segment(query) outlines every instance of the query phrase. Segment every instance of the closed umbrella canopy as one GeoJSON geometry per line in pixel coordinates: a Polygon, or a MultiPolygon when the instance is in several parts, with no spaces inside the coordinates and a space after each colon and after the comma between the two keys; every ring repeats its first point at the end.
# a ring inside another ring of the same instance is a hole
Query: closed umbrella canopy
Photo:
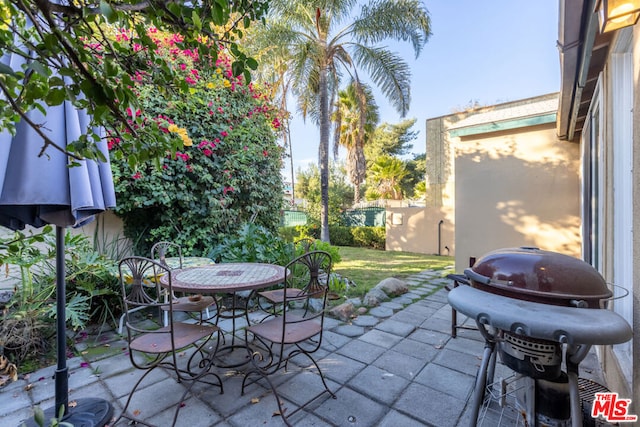
{"type": "MultiPolygon", "coordinates": [[[[38,227],[48,224],[54,224],[62,227],[82,225],[92,220],[94,215],[115,206],[115,195],[111,171],[109,163],[86,160],[79,161],[80,166],[68,167],[68,156],[50,146],[43,155],[39,155],[44,143],[42,138],[25,120],[17,124],[15,137],[6,130],[0,131],[0,225],[13,229],[23,229],[26,224],[38,227]]],[[[36,109],[28,113],[31,122],[41,125],[40,130],[62,147],[78,139],[90,126],[90,117],[82,110],[78,110],[69,102],[65,101],[62,105],[49,108],[46,112],[46,116],[36,109]]],[[[21,57],[5,55],[1,62],[17,71],[25,60],[21,57]]],[[[106,141],[102,140],[98,146],[108,160],[106,141]]]]}
{"type": "MultiPolygon", "coordinates": [[[[39,227],[49,224],[56,224],[56,292],[57,368],[55,378],[55,406],[45,411],[46,419],[57,415],[61,405],[65,408],[64,421],[76,426],[101,426],[107,424],[113,410],[110,404],[102,399],[91,398],[79,399],[73,409],[68,406],[68,370],[66,365],[65,320],[65,309],[64,226],[80,226],[91,221],[96,214],[115,206],[115,192],[109,163],[86,160],[74,161],[80,165],[70,167],[68,155],[50,146],[44,154],[40,153],[46,141],[23,119],[16,127],[15,136],[3,128],[0,132],[0,224],[13,230],[22,229],[27,225],[39,227]]],[[[60,105],[48,108],[45,114],[37,110],[27,112],[29,120],[39,126],[39,130],[59,146],[63,147],[79,138],[90,127],[90,118],[85,111],[76,109],[71,103],[66,101],[60,105]]],[[[25,61],[17,55],[4,55],[0,62],[18,72],[25,61]]],[[[108,160],[106,141],[101,140],[98,147],[108,160]]]]}

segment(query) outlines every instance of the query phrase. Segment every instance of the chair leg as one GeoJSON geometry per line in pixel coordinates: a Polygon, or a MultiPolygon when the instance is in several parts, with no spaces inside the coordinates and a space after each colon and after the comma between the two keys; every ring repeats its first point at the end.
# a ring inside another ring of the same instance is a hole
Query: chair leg
{"type": "Polygon", "coordinates": [[[272,354],[271,347],[258,338],[262,343],[265,349],[270,354],[268,363],[263,366],[259,366],[256,360],[255,352],[251,354],[251,361],[253,365],[253,369],[245,373],[242,383],[241,390],[241,394],[244,395],[246,386],[250,385],[260,380],[261,378],[266,380],[273,393],[277,403],[279,413],[287,426],[291,426],[287,418],[292,416],[322,396],[327,393],[334,399],[338,398],[329,388],[323,373],[320,367],[310,354],[299,347],[290,352],[286,358],[275,361],[272,354]],[[276,387],[271,380],[269,376],[281,369],[287,370],[289,360],[299,354],[304,354],[311,362],[317,370],[323,385],[324,389],[319,393],[292,411],[286,414],[276,387]],[[254,380],[247,382],[248,378],[253,375],[259,376],[254,380]]]}
{"type": "Polygon", "coordinates": [[[135,392],[139,386],[146,377],[149,374],[156,368],[160,365],[157,365],[147,370],[135,384],[133,388],[129,394],[129,396],[121,413],[117,419],[111,425],[116,425],[120,419],[124,418],[129,420],[133,423],[137,424],[141,424],[152,427],[156,427],[154,425],[147,423],[133,415],[128,414],[127,411],[132,399],[135,392]]]}

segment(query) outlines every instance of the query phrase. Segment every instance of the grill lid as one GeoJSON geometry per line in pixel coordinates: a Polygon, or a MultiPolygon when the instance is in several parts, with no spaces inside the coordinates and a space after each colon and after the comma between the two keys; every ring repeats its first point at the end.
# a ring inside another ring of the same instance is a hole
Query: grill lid
{"type": "Polygon", "coordinates": [[[505,296],[536,302],[558,305],[599,308],[601,300],[612,297],[612,293],[608,288],[604,279],[591,265],[579,259],[562,254],[531,247],[501,249],[487,253],[476,262],[472,268],[465,270],[465,274],[470,280],[472,287],[505,296]]]}

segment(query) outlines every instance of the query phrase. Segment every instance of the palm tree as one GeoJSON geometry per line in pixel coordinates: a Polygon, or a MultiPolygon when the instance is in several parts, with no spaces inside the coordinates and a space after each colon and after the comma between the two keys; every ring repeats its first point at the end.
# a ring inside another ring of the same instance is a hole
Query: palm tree
{"type": "Polygon", "coordinates": [[[366,161],[364,153],[364,146],[374,132],[379,119],[378,108],[373,97],[371,90],[367,85],[359,84],[356,80],[352,80],[345,90],[341,90],[338,94],[338,98],[333,117],[335,124],[334,135],[335,139],[334,148],[336,152],[339,145],[344,146],[347,150],[346,168],[349,180],[354,186],[354,203],[358,203],[360,199],[360,184],[364,181],[366,174],[366,161]]]}
{"type": "Polygon", "coordinates": [[[384,199],[389,199],[398,200],[402,199],[402,195],[401,182],[409,173],[406,168],[405,164],[401,159],[387,155],[383,155],[374,161],[370,169],[369,174],[373,191],[384,199]]]}
{"type": "Polygon", "coordinates": [[[360,83],[359,70],[364,70],[402,116],[408,111],[410,99],[410,71],[408,65],[399,55],[378,44],[389,39],[410,42],[417,57],[430,35],[430,18],[421,0],[371,0],[361,7],[359,14],[353,12],[358,0],[271,0],[270,13],[266,30],[271,45],[285,48],[292,89],[304,118],[310,116],[320,128],[319,157],[322,207],[321,218],[321,240],[329,242],[328,217],[329,153],[331,107],[335,102],[341,78],[345,73],[360,83]]]}

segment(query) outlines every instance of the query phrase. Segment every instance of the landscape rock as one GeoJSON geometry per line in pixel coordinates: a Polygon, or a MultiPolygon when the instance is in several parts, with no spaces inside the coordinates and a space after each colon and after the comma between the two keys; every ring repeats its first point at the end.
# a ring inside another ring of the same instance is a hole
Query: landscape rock
{"type": "Polygon", "coordinates": [[[387,296],[393,297],[401,295],[408,292],[408,285],[403,281],[399,279],[395,278],[386,278],[376,285],[375,288],[381,289],[387,296]]]}
{"type": "Polygon", "coordinates": [[[380,303],[389,299],[389,296],[381,289],[377,287],[374,287],[366,294],[363,300],[363,305],[370,307],[375,307],[381,304],[380,303]]]}
{"type": "Polygon", "coordinates": [[[344,303],[339,305],[333,308],[329,311],[330,315],[331,315],[343,321],[348,321],[354,316],[355,308],[353,304],[349,302],[344,303]]]}
{"type": "Polygon", "coordinates": [[[362,306],[362,300],[359,298],[351,298],[344,301],[347,302],[352,303],[355,307],[359,307],[362,306]]]}

